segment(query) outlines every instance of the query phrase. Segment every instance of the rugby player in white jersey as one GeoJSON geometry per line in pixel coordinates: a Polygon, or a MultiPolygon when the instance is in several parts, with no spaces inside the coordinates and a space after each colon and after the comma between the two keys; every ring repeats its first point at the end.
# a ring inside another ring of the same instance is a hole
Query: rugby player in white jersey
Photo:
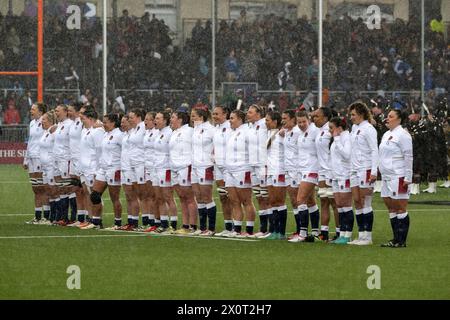
{"type": "Polygon", "coordinates": [[[315,141],[319,131],[315,124],[311,122],[308,114],[304,109],[296,114],[297,123],[300,130],[297,143],[298,147],[298,166],[300,183],[297,196],[298,210],[298,222],[300,229],[300,233],[291,237],[288,241],[293,243],[314,240],[314,237],[319,236],[319,224],[320,214],[315,199],[315,188],[318,184],[319,170],[319,166],[317,156],[317,150],[315,141]],[[311,220],[311,236],[308,238],[308,230],[309,220],[311,220]]]}
{"type": "Polygon", "coordinates": [[[382,247],[399,248],[406,247],[406,242],[410,224],[410,219],[407,210],[408,200],[409,200],[413,171],[413,150],[412,139],[410,135],[402,126],[407,118],[406,114],[400,110],[394,109],[388,113],[386,124],[389,130],[383,135],[381,143],[379,147],[379,166],[382,177],[382,188],[381,195],[389,212],[390,221],[394,236],[393,239],[382,245],[382,247]]]}
{"type": "Polygon", "coordinates": [[[133,217],[133,213],[139,213],[139,204],[136,193],[132,190],[134,179],[131,170],[131,158],[129,157],[131,145],[129,141],[130,134],[132,127],[131,127],[128,115],[123,115],[121,122],[121,130],[123,134],[122,142],[121,155],[121,162],[120,166],[121,170],[121,183],[125,194],[127,205],[127,224],[123,225],[118,229],[125,231],[132,231],[135,229],[132,217],[133,217]]]}
{"type": "Polygon", "coordinates": [[[197,203],[199,218],[199,230],[194,231],[194,235],[210,236],[215,234],[216,213],[217,209],[212,195],[214,179],[213,144],[213,139],[215,131],[214,127],[210,122],[210,113],[207,106],[203,105],[204,106],[192,109],[191,114],[191,120],[194,126],[192,142],[192,185],[197,203]]]}
{"type": "MultiPolygon", "coordinates": [[[[113,204],[114,218],[114,225],[106,229],[111,230],[118,230],[121,225],[122,206],[120,200],[121,179],[120,175],[121,149],[123,134],[120,129],[121,119],[120,115],[111,113],[103,116],[103,127],[105,132],[101,142],[101,155],[99,161],[98,170],[95,175],[95,179],[90,196],[93,211],[91,223],[82,229],[102,228],[102,213],[103,209],[102,194],[108,188],[110,198],[113,204]]],[[[101,128],[96,128],[95,130],[101,131],[101,128]]]]}
{"type": "Polygon", "coordinates": [[[145,170],[145,178],[146,182],[145,186],[145,190],[143,194],[142,207],[142,225],[145,232],[150,232],[156,230],[160,226],[160,222],[156,225],[156,220],[160,221],[159,208],[153,187],[152,182],[155,173],[154,162],[154,140],[158,131],[155,127],[154,119],[155,121],[156,112],[147,112],[144,120],[146,131],[143,144],[144,144],[145,170]]]}
{"type": "Polygon", "coordinates": [[[68,105],[68,116],[73,121],[73,125],[70,128],[69,135],[70,159],[70,164],[69,173],[72,180],[72,184],[76,184],[71,187],[71,192],[69,196],[69,202],[71,210],[71,214],[70,221],[67,226],[72,227],[78,226],[85,221],[87,213],[85,209],[85,197],[80,181],[79,163],[80,151],[79,147],[82,129],[83,129],[83,124],[80,117],[80,113],[84,112],[85,108],[81,103],[76,103],[73,105],[68,105]]]}
{"type": "Polygon", "coordinates": [[[272,224],[268,230],[268,225],[271,218],[272,211],[268,202],[267,175],[267,169],[266,165],[267,159],[267,130],[265,120],[265,108],[256,104],[250,106],[246,115],[250,132],[249,137],[250,140],[249,145],[250,149],[249,154],[249,160],[252,167],[252,184],[253,192],[257,200],[259,209],[258,213],[260,221],[260,230],[255,235],[256,237],[269,236],[268,231],[272,232],[273,225],[272,224]]]}
{"type": "Polygon", "coordinates": [[[171,176],[172,185],[179,196],[182,214],[182,227],[174,233],[184,235],[193,233],[197,225],[197,207],[191,182],[192,164],[192,145],[193,129],[190,125],[189,113],[177,111],[172,113],[170,125],[173,131],[169,141],[171,176]]]}
{"type": "Polygon", "coordinates": [[[223,231],[214,235],[219,236],[225,236],[233,231],[232,211],[231,206],[226,188],[224,179],[225,173],[225,163],[226,145],[230,135],[231,131],[229,120],[229,110],[223,106],[216,106],[213,110],[212,116],[215,127],[215,131],[213,139],[214,155],[214,170],[217,189],[222,207],[225,227],[223,231]]]}
{"type": "Polygon", "coordinates": [[[68,109],[67,105],[58,105],[55,110],[58,122],[55,134],[54,150],[55,164],[55,178],[58,191],[59,197],[55,199],[55,203],[57,212],[57,225],[66,226],[69,220],[68,214],[69,206],[69,194],[71,193],[70,164],[70,160],[71,156],[70,151],[70,138],[69,134],[73,121],[68,118],[68,109]]]}
{"type": "Polygon", "coordinates": [[[332,177],[332,186],[334,197],[338,211],[340,224],[340,237],[331,243],[338,244],[346,244],[351,241],[354,220],[352,208],[352,197],[350,185],[351,157],[351,148],[352,148],[350,135],[347,124],[346,119],[342,117],[333,117],[329,122],[329,127],[332,138],[332,143],[330,147],[330,158],[332,177]]]}
{"type": "Polygon", "coordinates": [[[294,110],[287,110],[282,113],[282,121],[283,129],[279,132],[284,138],[284,152],[285,170],[287,190],[293,210],[293,212],[296,224],[296,230],[288,239],[299,235],[300,231],[300,223],[298,211],[297,193],[300,184],[298,162],[299,155],[298,140],[301,131],[297,124],[296,115],[294,110]]]}
{"type": "Polygon", "coordinates": [[[44,130],[43,134],[38,142],[39,146],[39,161],[42,169],[43,191],[47,196],[43,203],[44,207],[49,209],[44,210],[44,218],[40,219],[38,224],[50,225],[56,218],[56,212],[54,206],[51,208],[49,200],[56,196],[57,192],[54,176],[55,169],[54,164],[53,150],[55,137],[54,136],[54,132],[56,128],[55,124],[56,122],[56,116],[53,110],[44,114],[41,118],[42,129],[44,130]]]}
{"type": "Polygon", "coordinates": [[[249,146],[250,140],[248,135],[252,134],[245,123],[246,115],[240,110],[233,110],[230,115],[230,126],[232,131],[226,145],[225,168],[225,186],[228,192],[233,212],[233,222],[234,226],[232,232],[226,235],[228,237],[237,237],[244,238],[248,237],[255,238],[253,231],[256,211],[252,201],[252,192],[251,169],[249,158],[250,147],[249,146]],[[245,219],[251,222],[246,224],[246,231],[242,232],[242,225],[244,218],[245,211],[245,219]]]}
{"type": "Polygon", "coordinates": [[[333,240],[337,239],[339,235],[339,219],[337,209],[333,197],[331,172],[330,163],[330,154],[329,145],[330,147],[331,134],[329,130],[329,123],[328,123],[332,116],[332,112],[330,108],[326,107],[321,107],[315,111],[314,120],[315,124],[319,130],[318,134],[315,141],[317,152],[317,156],[319,164],[319,189],[318,194],[320,198],[321,206],[320,205],[321,215],[321,232],[318,239],[324,241],[329,241],[329,230],[330,212],[329,207],[331,206],[334,213],[336,230],[336,234],[333,240]]]}
{"type": "Polygon", "coordinates": [[[351,119],[353,124],[351,132],[352,150],[351,165],[352,163],[351,174],[351,185],[358,229],[358,238],[348,244],[364,245],[368,245],[372,244],[372,231],[374,216],[372,206],[372,200],[374,184],[376,182],[378,170],[378,147],[377,132],[371,123],[372,119],[371,113],[367,106],[361,102],[356,102],[349,107],[351,119]]]}
{"type": "Polygon", "coordinates": [[[177,228],[177,209],[173,193],[170,164],[170,152],[169,143],[172,133],[172,129],[169,127],[171,114],[166,111],[161,111],[156,114],[155,121],[155,127],[158,131],[154,140],[154,160],[155,172],[152,183],[159,206],[159,210],[161,219],[161,226],[152,232],[168,234],[174,233],[177,228]]]}
{"type": "Polygon", "coordinates": [[[286,183],[285,166],[284,143],[284,136],[280,132],[282,125],[282,120],[280,112],[276,111],[269,111],[266,116],[266,126],[268,130],[267,149],[267,182],[269,194],[269,202],[272,212],[272,220],[274,227],[273,232],[267,237],[264,239],[271,240],[282,240],[286,239],[287,207],[285,203],[286,197],[286,183]]]}
{"type": "Polygon", "coordinates": [[[28,171],[30,181],[34,195],[35,211],[35,216],[33,220],[26,223],[31,224],[39,224],[42,217],[42,211],[44,211],[44,215],[50,211],[49,207],[46,203],[44,209],[44,202],[47,203],[47,197],[42,187],[42,167],[39,160],[39,143],[44,131],[42,124],[42,117],[46,110],[46,105],[39,103],[37,104],[33,104],[30,110],[31,117],[32,119],[29,125],[29,137],[28,137],[26,154],[24,158],[23,168],[28,171]]]}
{"type": "MultiPolygon", "coordinates": [[[[93,204],[91,197],[92,190],[95,180],[95,176],[99,169],[99,165],[101,157],[103,135],[105,131],[102,127],[97,127],[96,125],[98,118],[98,114],[93,107],[88,107],[81,115],[81,120],[83,123],[84,128],[83,128],[80,140],[80,159],[79,163],[80,173],[80,178],[85,194],[85,202],[87,205],[88,211],[92,219],[94,219],[93,215],[94,211],[93,204]]],[[[94,222],[87,222],[87,221],[79,225],[79,229],[89,228],[94,222]]]]}

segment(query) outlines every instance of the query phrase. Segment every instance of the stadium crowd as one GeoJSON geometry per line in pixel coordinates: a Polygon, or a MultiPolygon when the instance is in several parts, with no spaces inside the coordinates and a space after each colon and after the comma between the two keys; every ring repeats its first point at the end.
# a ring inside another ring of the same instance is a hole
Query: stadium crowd
{"type": "MultiPolygon", "coordinates": [[[[192,90],[190,104],[195,103],[198,98],[206,99],[205,92],[210,86],[211,72],[211,21],[197,21],[189,37],[182,46],[173,46],[168,25],[147,13],[141,17],[130,16],[125,9],[121,16],[111,20],[108,25],[110,80],[110,87],[129,89],[169,89],[192,90]]],[[[317,56],[317,23],[304,17],[294,21],[271,14],[249,22],[244,10],[238,19],[220,22],[217,32],[217,81],[248,82],[257,81],[261,90],[317,90],[318,61],[317,56]]],[[[398,18],[392,23],[382,23],[381,30],[369,30],[361,19],[353,20],[349,17],[335,21],[328,14],[324,21],[324,87],[332,91],[336,90],[349,92],[364,91],[381,91],[420,90],[420,26],[415,18],[406,23],[398,18]]],[[[83,19],[81,30],[68,30],[65,24],[65,7],[51,4],[46,8],[45,31],[45,82],[47,88],[91,90],[91,101],[100,94],[102,37],[101,21],[97,18],[83,19]]],[[[0,40],[7,45],[0,49],[0,70],[34,70],[36,66],[36,21],[34,7],[27,7],[20,16],[0,14],[0,40]]],[[[441,32],[433,32],[430,27],[426,33],[426,91],[433,95],[447,94],[450,88],[450,49],[441,32]]],[[[35,87],[33,77],[22,78],[0,77],[0,88],[10,89],[6,97],[2,97],[3,112],[10,108],[18,110],[22,124],[27,122],[26,96],[29,89],[35,87]]],[[[53,104],[66,101],[56,101],[75,99],[67,94],[46,102],[53,104]]],[[[170,105],[171,97],[157,95],[155,99],[170,105]]],[[[5,123],[13,123],[18,118],[7,116],[5,123]]],[[[275,99],[289,99],[279,94],[275,99]]]]}

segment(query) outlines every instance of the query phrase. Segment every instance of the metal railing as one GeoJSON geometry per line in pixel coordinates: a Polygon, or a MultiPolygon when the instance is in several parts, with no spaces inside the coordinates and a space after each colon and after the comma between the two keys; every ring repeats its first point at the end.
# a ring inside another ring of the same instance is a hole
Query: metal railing
{"type": "Polygon", "coordinates": [[[29,129],[28,125],[1,125],[0,128],[0,142],[6,142],[23,143],[27,141],[28,139],[28,133],[29,129]]]}

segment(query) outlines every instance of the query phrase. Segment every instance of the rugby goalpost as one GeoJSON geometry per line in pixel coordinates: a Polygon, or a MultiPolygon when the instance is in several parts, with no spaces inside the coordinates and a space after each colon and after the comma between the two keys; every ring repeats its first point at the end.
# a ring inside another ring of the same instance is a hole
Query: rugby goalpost
{"type": "Polygon", "coordinates": [[[37,71],[0,71],[0,76],[37,76],[37,91],[38,95],[37,100],[39,102],[43,102],[43,76],[44,72],[43,63],[43,30],[44,8],[44,0],[38,0],[37,13],[37,71]]]}

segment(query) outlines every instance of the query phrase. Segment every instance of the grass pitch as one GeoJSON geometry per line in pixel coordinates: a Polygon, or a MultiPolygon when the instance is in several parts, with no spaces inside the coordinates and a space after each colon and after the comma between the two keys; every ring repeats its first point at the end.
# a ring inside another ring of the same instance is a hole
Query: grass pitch
{"type": "MultiPolygon", "coordinates": [[[[374,245],[368,247],[338,246],[321,243],[292,244],[285,241],[245,241],[145,235],[134,233],[95,231],[58,227],[25,225],[24,222],[33,218],[34,207],[31,187],[28,182],[27,173],[19,166],[1,165],[0,173],[0,299],[7,299],[382,299],[450,299],[450,236],[450,207],[410,204],[409,209],[411,224],[407,249],[380,248],[380,243],[390,239],[391,231],[387,212],[378,194],[374,198],[375,219],[374,228],[374,245]],[[68,277],[67,268],[72,265],[80,266],[81,273],[81,290],[68,290],[66,283],[68,277]],[[381,271],[381,289],[369,290],[367,267],[377,265],[381,271]]],[[[450,189],[439,189],[437,194],[413,196],[411,200],[450,200],[450,189]]],[[[218,230],[224,227],[218,198],[218,230]]],[[[289,210],[288,231],[294,231],[294,220],[289,210]]],[[[104,225],[109,226],[113,221],[113,214],[105,214],[104,225]]],[[[105,201],[105,213],[112,212],[110,201],[105,201]]]]}

